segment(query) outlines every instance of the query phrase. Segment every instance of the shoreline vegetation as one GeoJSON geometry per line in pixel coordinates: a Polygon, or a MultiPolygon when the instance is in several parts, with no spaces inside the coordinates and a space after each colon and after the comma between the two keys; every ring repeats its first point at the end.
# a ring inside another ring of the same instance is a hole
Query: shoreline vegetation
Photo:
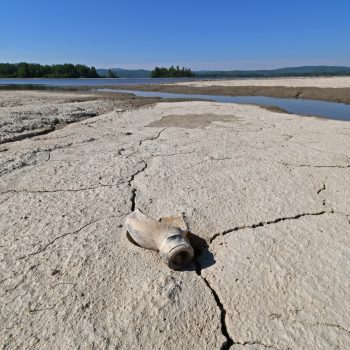
{"type": "Polygon", "coordinates": [[[89,67],[85,65],[79,64],[64,64],[44,65],[33,63],[20,62],[20,63],[11,64],[9,63],[0,63],[0,78],[101,78],[97,72],[95,67],[89,67]]]}
{"type": "Polygon", "coordinates": [[[151,78],[169,78],[190,77],[195,77],[195,74],[190,70],[192,69],[183,67],[181,69],[178,65],[175,69],[173,65],[169,68],[159,67],[155,67],[155,69],[151,71],[151,78]]]}
{"type": "Polygon", "coordinates": [[[0,78],[263,78],[306,77],[323,77],[350,76],[350,67],[334,66],[313,66],[291,67],[268,70],[250,70],[212,71],[193,71],[189,68],[176,66],[172,66],[168,68],[160,67],[156,67],[152,70],[138,69],[124,69],[120,68],[98,69],[81,64],[71,64],[67,63],[63,64],[44,65],[35,63],[19,62],[21,63],[0,63],[0,78]]]}

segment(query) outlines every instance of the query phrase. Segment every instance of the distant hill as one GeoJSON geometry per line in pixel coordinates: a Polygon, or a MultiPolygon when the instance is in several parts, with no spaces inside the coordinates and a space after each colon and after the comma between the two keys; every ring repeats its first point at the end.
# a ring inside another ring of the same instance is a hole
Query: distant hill
{"type": "MultiPolygon", "coordinates": [[[[151,76],[151,71],[149,70],[140,69],[134,70],[118,68],[111,68],[111,71],[121,78],[150,78],[151,76]]],[[[108,73],[108,69],[97,69],[97,73],[102,77],[106,77],[108,73]]]]}
{"type": "Polygon", "coordinates": [[[334,66],[304,66],[300,67],[291,67],[269,70],[243,70],[221,71],[207,71],[203,70],[194,72],[196,77],[241,77],[245,78],[252,77],[274,77],[313,76],[343,76],[350,75],[350,67],[334,66]]]}
{"type": "MultiPolygon", "coordinates": [[[[286,77],[301,76],[299,77],[308,76],[350,76],[350,67],[336,66],[302,66],[300,67],[289,67],[270,70],[232,70],[228,71],[216,70],[202,70],[193,72],[196,77],[223,77],[221,78],[230,77],[244,78],[265,77],[286,77]]],[[[151,70],[139,69],[135,70],[118,68],[110,68],[119,78],[151,78],[151,70]]],[[[109,69],[97,69],[97,73],[102,77],[106,77],[109,69]]]]}

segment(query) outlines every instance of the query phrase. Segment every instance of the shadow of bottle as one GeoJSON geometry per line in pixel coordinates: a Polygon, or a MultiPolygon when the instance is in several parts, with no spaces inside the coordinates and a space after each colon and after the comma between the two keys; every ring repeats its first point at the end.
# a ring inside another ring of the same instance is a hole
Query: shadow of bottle
{"type": "Polygon", "coordinates": [[[192,263],[186,266],[179,271],[195,271],[199,276],[202,270],[214,265],[216,261],[213,254],[209,250],[209,248],[206,240],[199,236],[191,232],[188,232],[187,237],[189,239],[190,243],[194,250],[194,257],[192,263]]]}

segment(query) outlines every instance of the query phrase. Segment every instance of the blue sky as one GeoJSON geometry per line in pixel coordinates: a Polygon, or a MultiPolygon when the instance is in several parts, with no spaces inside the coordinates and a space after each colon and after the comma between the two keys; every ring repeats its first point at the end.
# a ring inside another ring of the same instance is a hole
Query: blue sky
{"type": "Polygon", "coordinates": [[[99,67],[152,68],[156,65],[182,65],[189,66],[193,69],[245,69],[276,68],[286,66],[313,65],[350,65],[350,0],[292,0],[218,0],[214,1],[198,0],[161,1],[155,0],[129,0],[123,1],[101,0],[97,1],[85,0],[2,0],[0,16],[0,62],[17,62],[22,61],[52,64],[65,62],[82,63],[99,67]]]}

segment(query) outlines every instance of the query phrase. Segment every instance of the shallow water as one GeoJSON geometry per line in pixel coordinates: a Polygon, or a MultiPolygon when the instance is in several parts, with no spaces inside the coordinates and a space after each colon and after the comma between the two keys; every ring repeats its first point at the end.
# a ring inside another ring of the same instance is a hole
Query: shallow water
{"type": "Polygon", "coordinates": [[[163,92],[128,90],[102,89],[96,89],[99,91],[125,93],[131,93],[139,96],[148,97],[174,98],[204,100],[210,100],[223,103],[228,103],[249,104],[267,106],[277,106],[290,113],[305,116],[315,116],[329,119],[350,121],[350,105],[341,103],[307,99],[287,98],[279,98],[260,96],[230,96],[214,95],[192,94],[169,93],[163,92]]]}
{"type": "Polygon", "coordinates": [[[154,84],[160,84],[173,83],[186,81],[203,80],[200,78],[126,78],[110,79],[96,78],[92,79],[84,78],[79,79],[75,78],[54,79],[32,78],[21,79],[19,78],[14,78],[10,79],[0,79],[0,87],[9,85],[14,86],[14,85],[23,86],[33,85],[37,86],[39,85],[43,86],[68,87],[91,86],[114,85],[131,85],[154,84]]]}

